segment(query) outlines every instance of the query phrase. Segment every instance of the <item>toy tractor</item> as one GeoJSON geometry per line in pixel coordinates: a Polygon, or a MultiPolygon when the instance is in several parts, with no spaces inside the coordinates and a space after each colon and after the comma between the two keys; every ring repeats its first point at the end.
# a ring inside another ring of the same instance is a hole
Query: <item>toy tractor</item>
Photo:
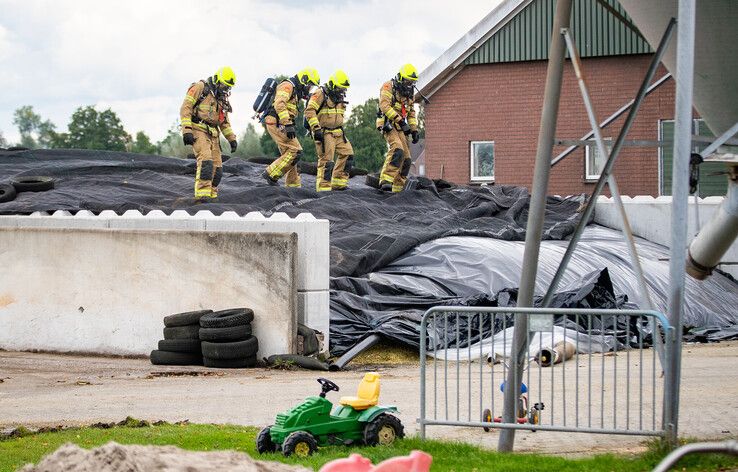
{"type": "MultiPolygon", "coordinates": [[[[516,422],[519,424],[530,424],[535,425],[540,423],[540,413],[545,407],[543,403],[535,403],[529,410],[528,406],[529,404],[527,394],[528,390],[526,385],[522,382],[521,387],[521,393],[518,402],[516,418],[516,422]]],[[[481,421],[488,423],[502,423],[502,417],[500,416],[492,418],[492,413],[490,409],[483,409],[481,421]]],[[[500,390],[504,393],[505,383],[504,381],[500,386],[500,390]]],[[[490,427],[482,427],[485,432],[490,432],[490,427]]],[[[535,432],[535,429],[531,430],[535,432]]]]}
{"type": "Polygon", "coordinates": [[[274,425],[263,428],[257,436],[256,444],[258,453],[274,452],[280,449],[285,456],[295,455],[303,457],[311,455],[320,446],[339,444],[347,445],[356,444],[363,444],[371,446],[392,444],[395,439],[404,437],[404,428],[399,419],[389,412],[398,412],[395,406],[378,406],[380,387],[379,375],[375,373],[367,373],[360,384],[356,397],[341,397],[340,404],[334,409],[332,403],[326,399],[326,394],[331,391],[339,392],[339,387],[334,383],[324,378],[317,379],[321,386],[321,393],[317,396],[308,397],[304,402],[288,411],[277,414],[274,425]]]}

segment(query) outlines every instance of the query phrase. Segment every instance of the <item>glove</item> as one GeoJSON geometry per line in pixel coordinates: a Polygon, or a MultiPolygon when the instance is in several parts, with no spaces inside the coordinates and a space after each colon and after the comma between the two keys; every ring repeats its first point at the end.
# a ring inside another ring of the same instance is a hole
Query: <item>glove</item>
{"type": "Polygon", "coordinates": [[[419,141],[419,135],[418,131],[412,131],[412,143],[415,144],[419,141]]]}
{"type": "Polygon", "coordinates": [[[237,147],[237,141],[235,140],[229,142],[231,151],[231,153],[234,153],[236,151],[237,147]]]}
{"type": "Polygon", "coordinates": [[[410,127],[408,124],[406,120],[402,119],[399,124],[400,124],[401,129],[405,135],[409,135],[411,132],[410,127]]]}
{"type": "Polygon", "coordinates": [[[184,133],[183,136],[183,141],[184,145],[193,145],[195,141],[194,136],[192,133],[184,133]]]}
{"type": "Polygon", "coordinates": [[[294,124],[292,124],[284,126],[284,130],[288,139],[294,139],[296,136],[296,132],[294,124]]]}
{"type": "Polygon", "coordinates": [[[317,129],[313,131],[313,137],[314,141],[318,142],[322,142],[323,140],[323,134],[322,129],[317,129]]]}

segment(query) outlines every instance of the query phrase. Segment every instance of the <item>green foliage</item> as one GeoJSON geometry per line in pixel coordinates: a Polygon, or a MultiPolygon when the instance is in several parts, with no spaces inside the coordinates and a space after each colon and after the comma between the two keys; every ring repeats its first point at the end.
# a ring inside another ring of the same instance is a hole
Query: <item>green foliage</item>
{"type": "Polygon", "coordinates": [[[77,149],[88,149],[118,151],[126,151],[126,143],[130,140],[130,136],[126,133],[118,116],[110,109],[99,112],[92,106],[78,108],[74,113],[68,126],[69,131],[65,140],[66,147],[77,149]]]}
{"type": "Polygon", "coordinates": [[[351,142],[354,150],[355,160],[355,166],[364,168],[370,171],[376,171],[381,168],[387,148],[386,143],[380,132],[376,130],[376,122],[378,106],[378,98],[370,98],[364,103],[353,108],[345,124],[345,130],[348,138],[351,142]]]}
{"type": "Polygon", "coordinates": [[[130,147],[130,152],[142,154],[159,154],[159,147],[151,142],[150,138],[142,131],[139,131],[136,135],[135,139],[130,147]]]}
{"type": "Polygon", "coordinates": [[[260,141],[260,137],[252,123],[249,123],[246,130],[238,141],[238,147],[235,155],[241,157],[246,158],[263,156],[263,153],[260,141]]]}
{"type": "Polygon", "coordinates": [[[32,149],[39,148],[61,147],[60,135],[55,132],[55,126],[50,120],[42,120],[41,116],[35,113],[32,106],[26,105],[15,110],[14,115],[13,122],[18,128],[21,138],[19,145],[32,149]]]}
{"type": "MultiPolygon", "coordinates": [[[[362,454],[376,464],[391,457],[406,455],[413,450],[421,450],[433,455],[433,470],[466,471],[500,470],[511,471],[614,471],[625,472],[651,470],[664,457],[665,452],[652,445],[645,454],[624,456],[609,454],[577,459],[529,454],[501,454],[469,444],[433,440],[421,441],[415,438],[401,440],[389,447],[335,446],[321,448],[313,456],[306,458],[292,457],[286,458],[280,453],[259,455],[255,450],[256,428],[230,425],[164,424],[148,426],[145,422],[127,418],[125,424],[107,429],[89,428],[72,428],[57,432],[34,434],[0,440],[0,472],[16,470],[25,463],[36,462],[66,442],[71,442],[85,448],[97,447],[113,440],[122,444],[173,445],[186,450],[235,450],[259,459],[302,465],[317,470],[325,463],[334,459],[347,457],[352,453],[362,454]]],[[[725,455],[703,454],[685,457],[679,463],[679,470],[735,470],[738,466],[738,458],[725,455]]]]}
{"type": "Polygon", "coordinates": [[[0,131],[0,147],[4,148],[9,146],[8,145],[8,144],[2,133],[2,131],[0,131]]]}
{"type": "Polygon", "coordinates": [[[184,145],[178,122],[176,120],[169,129],[165,138],[158,143],[159,153],[164,156],[184,158],[187,158],[188,154],[193,153],[192,147],[184,145]]]}

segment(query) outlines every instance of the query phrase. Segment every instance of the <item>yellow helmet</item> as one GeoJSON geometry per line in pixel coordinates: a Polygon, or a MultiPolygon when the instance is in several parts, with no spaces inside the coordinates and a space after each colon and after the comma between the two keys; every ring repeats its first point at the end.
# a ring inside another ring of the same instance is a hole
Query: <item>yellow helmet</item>
{"type": "Polygon", "coordinates": [[[231,68],[226,66],[221,68],[216,72],[215,77],[215,83],[224,85],[230,87],[234,86],[236,81],[236,77],[234,72],[231,68]]]}
{"type": "Polygon", "coordinates": [[[398,79],[403,80],[409,80],[414,82],[418,80],[418,76],[417,69],[413,65],[408,63],[402,66],[399,71],[398,75],[398,79]]]}
{"type": "Polygon", "coordinates": [[[328,85],[332,88],[336,88],[349,89],[350,85],[349,79],[347,75],[343,70],[339,69],[334,72],[331,76],[329,80],[329,84],[328,85]]]}
{"type": "Polygon", "coordinates": [[[318,86],[320,83],[320,78],[319,74],[316,69],[312,68],[306,68],[297,73],[297,77],[300,83],[307,86],[311,85],[318,86]]]}

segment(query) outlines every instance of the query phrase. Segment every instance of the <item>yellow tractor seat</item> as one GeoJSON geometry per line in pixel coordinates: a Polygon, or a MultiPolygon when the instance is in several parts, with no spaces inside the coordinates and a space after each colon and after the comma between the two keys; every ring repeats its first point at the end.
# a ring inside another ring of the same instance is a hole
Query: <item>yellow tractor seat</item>
{"type": "Polygon", "coordinates": [[[366,373],[358,388],[357,396],[349,396],[341,397],[339,403],[343,405],[352,407],[356,410],[364,410],[376,405],[378,401],[380,393],[380,379],[377,373],[372,372],[370,373],[366,373]]]}

